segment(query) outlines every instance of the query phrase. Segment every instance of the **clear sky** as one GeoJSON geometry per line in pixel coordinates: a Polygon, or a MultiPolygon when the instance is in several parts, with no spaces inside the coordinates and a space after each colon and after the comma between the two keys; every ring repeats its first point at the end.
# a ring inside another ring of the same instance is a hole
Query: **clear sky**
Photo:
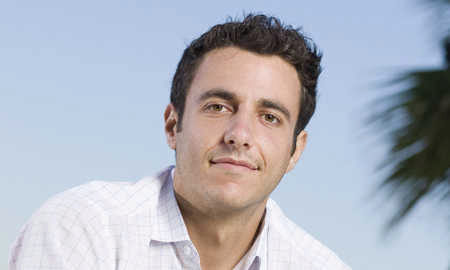
{"type": "Polygon", "coordinates": [[[10,246],[28,217],[51,195],[91,180],[135,181],[174,162],[174,153],[167,147],[163,130],[163,111],[169,100],[170,81],[182,51],[189,42],[214,24],[222,22],[229,16],[240,16],[245,12],[262,12],[280,17],[286,23],[303,27],[304,31],[317,42],[324,54],[323,63],[324,70],[319,83],[320,94],[316,113],[307,129],[309,133],[308,145],[297,167],[283,179],[273,196],[289,217],[333,250],[354,269],[376,270],[383,269],[446,269],[450,258],[450,241],[443,211],[430,202],[421,207],[396,230],[387,236],[382,234],[383,225],[395,207],[395,200],[371,194],[383,175],[376,171],[377,164],[386,155],[387,143],[376,136],[383,131],[369,130],[364,126],[364,115],[372,110],[368,102],[385,90],[377,87],[378,83],[403,70],[416,67],[435,67],[441,65],[442,53],[433,41],[429,14],[415,1],[398,0],[360,1],[236,1],[48,1],[0,1],[0,180],[3,187],[0,192],[0,212],[3,217],[0,238],[0,268],[5,269],[10,246]]]}

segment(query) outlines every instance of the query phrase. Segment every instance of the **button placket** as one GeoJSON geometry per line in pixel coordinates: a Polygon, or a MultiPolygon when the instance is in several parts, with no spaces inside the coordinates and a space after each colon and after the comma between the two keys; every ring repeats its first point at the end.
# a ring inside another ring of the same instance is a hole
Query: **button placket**
{"type": "Polygon", "coordinates": [[[192,255],[192,249],[189,244],[185,244],[183,248],[183,251],[186,256],[192,255]]]}

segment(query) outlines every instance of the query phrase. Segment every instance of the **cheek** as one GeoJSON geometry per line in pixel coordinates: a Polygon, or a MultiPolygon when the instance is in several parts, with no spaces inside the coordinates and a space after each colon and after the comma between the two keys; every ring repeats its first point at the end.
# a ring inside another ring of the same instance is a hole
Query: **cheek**
{"type": "Polygon", "coordinates": [[[286,132],[274,132],[272,133],[267,133],[261,141],[261,145],[260,146],[263,153],[267,162],[269,162],[268,166],[272,167],[276,167],[281,169],[287,166],[288,161],[289,162],[292,144],[292,136],[288,136],[286,132]]]}
{"type": "Polygon", "coordinates": [[[191,156],[195,159],[199,159],[206,155],[209,150],[217,144],[221,137],[220,133],[222,129],[220,123],[198,119],[197,121],[191,121],[188,126],[183,127],[182,136],[179,137],[182,141],[183,149],[187,156],[191,156]]]}
{"type": "Polygon", "coordinates": [[[267,133],[266,138],[263,142],[268,145],[266,146],[274,149],[278,149],[279,154],[282,155],[285,151],[291,147],[292,143],[292,136],[289,136],[288,131],[284,130],[279,130],[281,131],[269,132],[265,132],[267,133]]]}

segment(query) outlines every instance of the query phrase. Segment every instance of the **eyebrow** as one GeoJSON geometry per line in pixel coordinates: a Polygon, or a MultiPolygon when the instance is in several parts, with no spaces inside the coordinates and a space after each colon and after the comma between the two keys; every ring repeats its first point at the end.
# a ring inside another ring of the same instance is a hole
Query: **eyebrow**
{"type": "Polygon", "coordinates": [[[291,116],[289,111],[285,106],[280,103],[269,99],[265,99],[263,98],[258,102],[259,106],[266,108],[274,109],[279,111],[283,114],[284,114],[288,121],[290,120],[291,116]]]}
{"type": "Polygon", "coordinates": [[[207,99],[215,97],[218,98],[228,101],[233,101],[237,100],[237,99],[236,95],[226,90],[219,88],[215,88],[205,92],[198,98],[198,102],[202,102],[206,100],[207,99]]]}
{"type": "MultiPolygon", "coordinates": [[[[237,96],[233,93],[221,88],[215,88],[205,92],[198,98],[198,102],[200,103],[210,98],[216,97],[227,101],[231,101],[232,102],[237,103],[237,96]]],[[[264,98],[263,98],[258,101],[258,106],[265,108],[273,109],[278,111],[282,113],[287,119],[288,121],[291,119],[291,115],[289,111],[285,106],[280,103],[276,101],[264,98]]]]}

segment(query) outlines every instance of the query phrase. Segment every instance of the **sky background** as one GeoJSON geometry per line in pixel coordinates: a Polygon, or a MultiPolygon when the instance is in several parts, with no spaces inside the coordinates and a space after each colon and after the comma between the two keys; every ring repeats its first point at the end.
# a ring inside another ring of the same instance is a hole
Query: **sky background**
{"type": "Polygon", "coordinates": [[[191,40],[228,17],[239,17],[245,12],[261,12],[279,17],[286,23],[299,26],[317,43],[323,52],[323,72],[320,78],[317,111],[308,127],[309,139],[306,149],[296,168],[284,178],[273,196],[290,218],[334,251],[354,269],[376,270],[383,269],[446,269],[449,263],[450,243],[446,213],[430,200],[420,207],[400,227],[388,234],[383,234],[383,226],[395,209],[396,201],[373,191],[384,175],[375,169],[384,158],[389,144],[378,136],[384,130],[367,129],[363,118],[373,110],[369,102],[379,95],[396,88],[379,88],[380,84],[399,72],[418,67],[432,68],[443,65],[442,52],[434,40],[430,15],[418,1],[397,0],[359,1],[169,1],[44,1],[0,1],[0,182],[0,213],[2,217],[0,239],[0,269],[5,269],[10,246],[31,214],[49,197],[74,186],[93,180],[136,181],[174,162],[174,153],[167,147],[163,127],[163,111],[169,100],[170,82],[183,50],[191,40]]]}

